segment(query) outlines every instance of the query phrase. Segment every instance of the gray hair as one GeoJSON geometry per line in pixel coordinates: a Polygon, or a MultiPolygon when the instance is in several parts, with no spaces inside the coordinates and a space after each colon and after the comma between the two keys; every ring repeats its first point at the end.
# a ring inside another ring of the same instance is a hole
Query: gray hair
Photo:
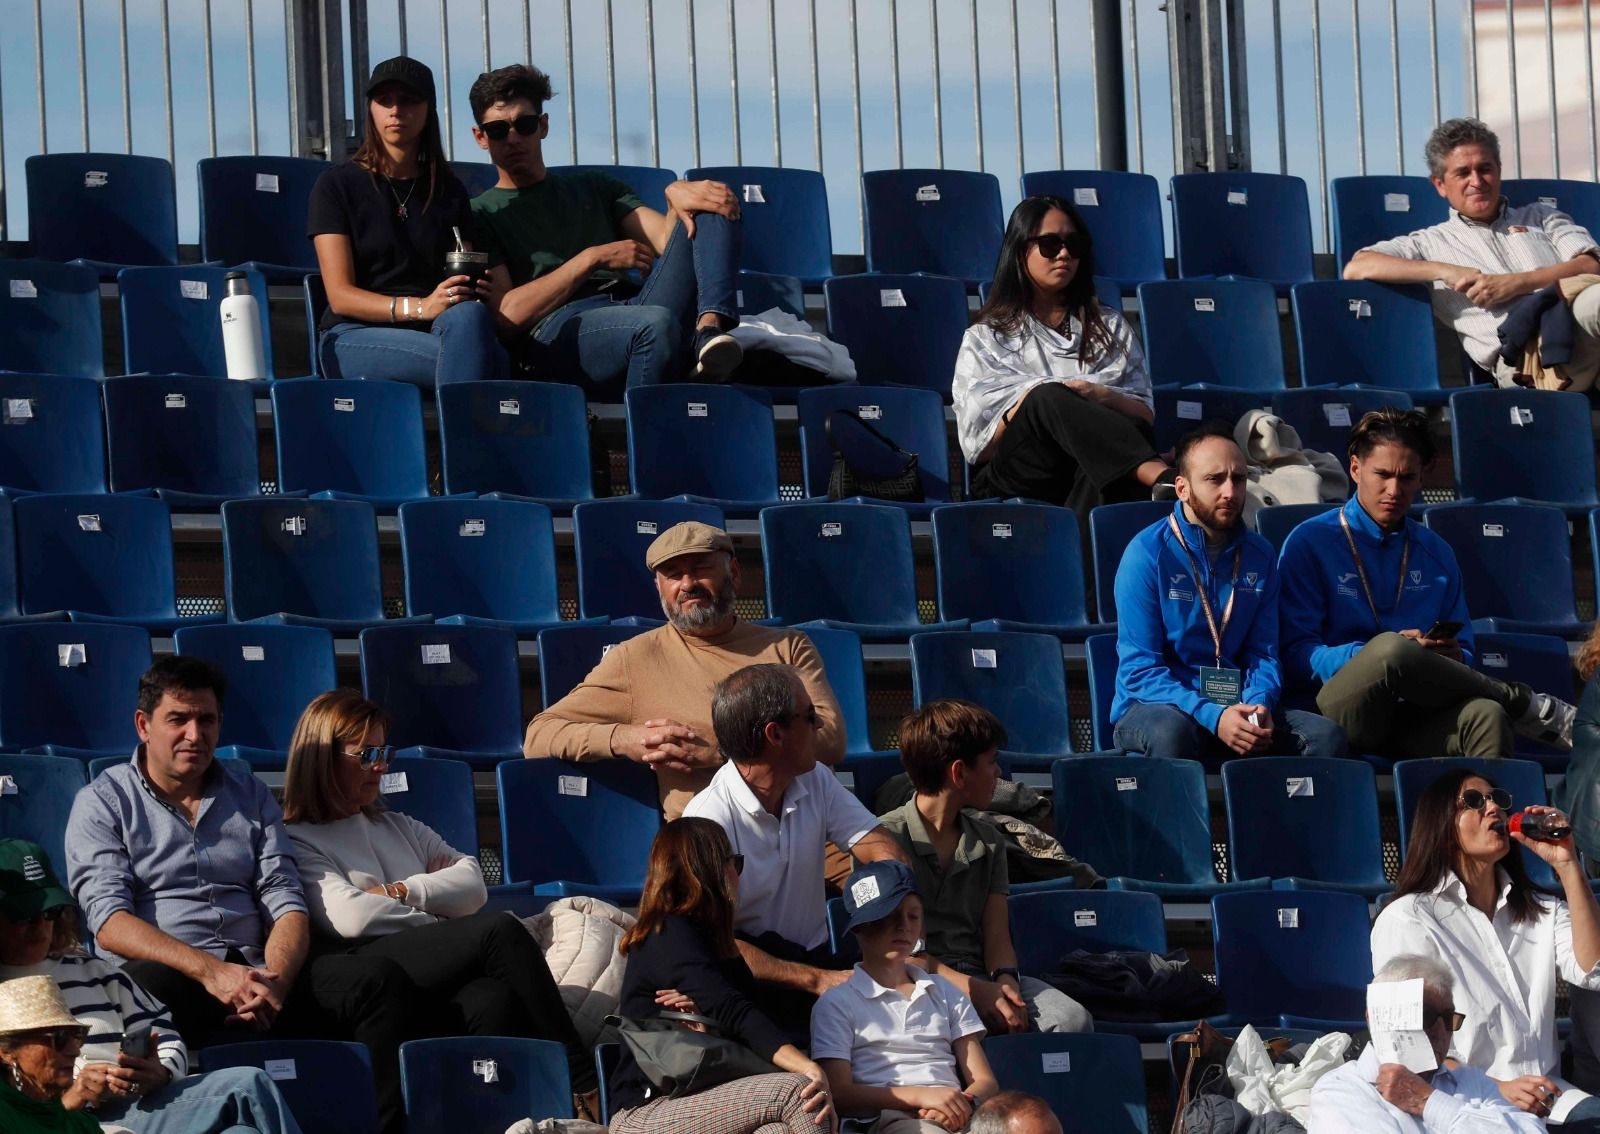
{"type": "Polygon", "coordinates": [[[968,1128],[968,1134],[1010,1134],[1010,1123],[1014,1117],[1027,1114],[1042,1116],[1053,1114],[1049,1104],[1039,1096],[1016,1090],[1003,1090],[987,1099],[976,1109],[968,1128]]]}
{"type": "Polygon", "coordinates": [[[1431,177],[1444,178],[1446,159],[1454,149],[1463,145],[1481,145],[1490,151],[1496,163],[1501,161],[1498,136],[1484,122],[1475,118],[1465,117],[1447,120],[1435,128],[1425,144],[1424,152],[1431,177]]]}
{"type": "Polygon", "coordinates": [[[1400,954],[1392,958],[1375,974],[1373,983],[1389,983],[1421,978],[1426,986],[1453,998],[1454,977],[1450,969],[1438,959],[1418,954],[1400,954]]]}
{"type": "Polygon", "coordinates": [[[729,759],[743,763],[753,760],[763,749],[766,725],[773,723],[783,723],[795,715],[801,681],[798,671],[788,665],[768,663],[748,666],[736,671],[718,683],[713,692],[711,709],[713,728],[722,754],[729,759]]]}

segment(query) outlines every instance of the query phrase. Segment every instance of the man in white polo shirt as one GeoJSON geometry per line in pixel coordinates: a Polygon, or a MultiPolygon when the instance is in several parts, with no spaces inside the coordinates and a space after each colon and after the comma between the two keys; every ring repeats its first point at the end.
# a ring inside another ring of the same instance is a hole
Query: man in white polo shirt
{"type": "Polygon", "coordinates": [[[727,832],[734,853],[744,856],[735,918],[740,951],[755,977],[768,986],[760,1004],[770,1018],[796,1035],[808,1036],[810,1008],[818,995],[849,977],[848,967],[840,965],[829,946],[824,875],[825,846],[830,841],[850,851],[858,862],[906,858],[898,843],[825,766],[819,766],[815,755],[816,709],[798,672],[789,665],[763,664],[742,668],[720,682],[713,691],[711,715],[718,746],[727,759],[704,790],[689,802],[683,815],[714,820],[727,832]]]}

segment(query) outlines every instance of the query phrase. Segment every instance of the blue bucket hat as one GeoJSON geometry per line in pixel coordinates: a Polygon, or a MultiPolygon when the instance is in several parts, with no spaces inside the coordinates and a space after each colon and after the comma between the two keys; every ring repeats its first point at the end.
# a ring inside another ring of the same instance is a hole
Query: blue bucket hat
{"type": "Polygon", "coordinates": [[[890,915],[897,909],[906,896],[918,893],[914,874],[910,868],[898,860],[889,859],[868,863],[852,873],[845,882],[843,900],[849,919],[847,928],[852,930],[890,915]]]}

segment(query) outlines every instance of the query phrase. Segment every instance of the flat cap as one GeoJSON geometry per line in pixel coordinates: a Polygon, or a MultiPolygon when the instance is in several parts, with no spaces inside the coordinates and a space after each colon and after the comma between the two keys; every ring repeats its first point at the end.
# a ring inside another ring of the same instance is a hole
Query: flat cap
{"type": "Polygon", "coordinates": [[[721,551],[732,554],[734,550],[731,539],[724,530],[701,522],[689,521],[676,524],[659,535],[646,549],[646,567],[653,571],[663,563],[682,555],[721,551]]]}

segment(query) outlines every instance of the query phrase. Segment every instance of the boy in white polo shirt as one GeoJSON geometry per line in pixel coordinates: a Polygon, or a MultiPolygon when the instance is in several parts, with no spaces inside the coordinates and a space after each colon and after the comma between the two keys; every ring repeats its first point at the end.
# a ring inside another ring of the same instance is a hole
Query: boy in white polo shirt
{"type": "Polygon", "coordinates": [[[985,1030],[972,1004],[949,980],[929,975],[908,960],[922,948],[922,905],[911,869],[899,861],[887,860],[869,863],[849,877],[843,900],[863,956],[846,982],[822,994],[813,1010],[811,1055],[826,1072],[838,1113],[844,1117],[877,1120],[873,1134],[953,1134],[966,1129],[976,1106],[999,1089],[980,1044],[985,1030]]]}

